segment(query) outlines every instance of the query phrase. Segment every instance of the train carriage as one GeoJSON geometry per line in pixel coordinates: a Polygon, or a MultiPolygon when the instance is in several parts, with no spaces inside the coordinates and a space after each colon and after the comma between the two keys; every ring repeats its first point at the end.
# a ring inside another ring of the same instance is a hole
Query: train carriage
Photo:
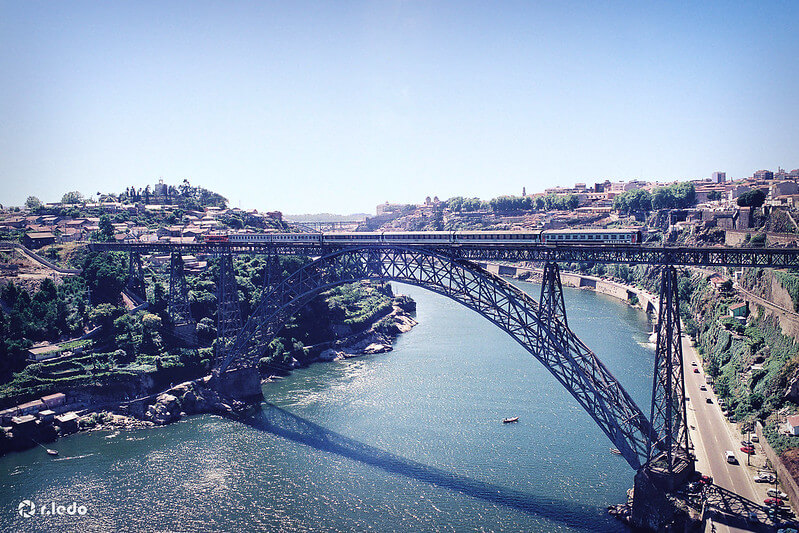
{"type": "Polygon", "coordinates": [[[641,231],[637,229],[577,229],[547,230],[542,233],[542,242],[545,244],[555,244],[559,245],[570,244],[590,245],[603,244],[615,244],[619,245],[628,244],[641,244],[641,231]]]}

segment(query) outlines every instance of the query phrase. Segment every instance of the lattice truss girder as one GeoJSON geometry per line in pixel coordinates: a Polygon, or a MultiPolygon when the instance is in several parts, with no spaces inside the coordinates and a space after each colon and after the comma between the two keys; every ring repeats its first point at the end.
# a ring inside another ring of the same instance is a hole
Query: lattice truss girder
{"type": "MultiPolygon", "coordinates": [[[[176,252],[171,255],[170,268],[169,297],[167,310],[176,328],[183,327],[184,332],[187,329],[193,330],[195,326],[195,322],[191,314],[188,296],[188,290],[185,278],[184,269],[184,263],[180,253],[176,252]]],[[[192,333],[183,336],[185,341],[191,342],[195,339],[192,333]]]]}
{"type": "MultiPolygon", "coordinates": [[[[622,387],[591,350],[584,345],[558,317],[563,309],[543,311],[534,299],[519,289],[469,262],[426,250],[394,247],[363,247],[342,250],[320,258],[300,269],[277,285],[264,297],[243,328],[228,356],[217,369],[218,373],[232,367],[252,366],[256,364],[265,347],[284,325],[288,318],[318,294],[334,286],[366,279],[391,280],[420,286],[453,299],[474,310],[507,332],[540,361],[573,396],[603,430],[633,468],[639,468],[647,458],[647,444],[652,428],[645,416],[622,387]]],[[[563,300],[558,287],[553,289],[553,298],[563,300]]]]}
{"type": "Polygon", "coordinates": [[[129,252],[129,264],[127,286],[129,290],[146,301],[146,295],[145,280],[141,257],[141,255],[137,252],[129,252]]]}
{"type": "Polygon", "coordinates": [[[230,253],[219,257],[219,275],[217,291],[217,331],[216,358],[224,357],[228,350],[241,330],[242,323],[238,290],[233,263],[233,257],[230,253]]]}
{"type": "Polygon", "coordinates": [[[669,470],[676,466],[678,455],[689,458],[689,448],[685,399],[683,356],[681,341],[681,329],[679,312],[678,271],[672,266],[662,268],[655,360],[655,371],[653,379],[651,421],[657,439],[649,443],[648,456],[650,460],[664,452],[669,470]]]}

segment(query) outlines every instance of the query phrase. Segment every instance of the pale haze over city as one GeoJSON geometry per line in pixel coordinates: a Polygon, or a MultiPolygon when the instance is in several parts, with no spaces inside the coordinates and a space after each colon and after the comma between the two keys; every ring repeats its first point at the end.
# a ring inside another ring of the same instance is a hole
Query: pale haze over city
{"type": "Polygon", "coordinates": [[[157,182],[189,182],[221,193],[235,206],[292,213],[373,211],[378,202],[420,202],[426,195],[491,197],[581,182],[640,179],[665,181],[708,177],[717,170],[732,178],[746,177],[759,168],[795,167],[799,142],[798,4],[791,2],[660,4],[636,2],[136,2],[1,2],[0,7],[0,120],[0,204],[21,206],[29,194],[51,203],[73,189],[88,196],[157,182]]]}

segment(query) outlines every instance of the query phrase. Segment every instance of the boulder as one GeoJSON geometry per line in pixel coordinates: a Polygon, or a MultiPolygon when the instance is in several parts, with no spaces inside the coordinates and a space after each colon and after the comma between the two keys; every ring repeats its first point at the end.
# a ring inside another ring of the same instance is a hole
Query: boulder
{"type": "Polygon", "coordinates": [[[380,343],[371,343],[361,350],[363,354],[374,354],[387,352],[392,350],[392,346],[380,343]]]}

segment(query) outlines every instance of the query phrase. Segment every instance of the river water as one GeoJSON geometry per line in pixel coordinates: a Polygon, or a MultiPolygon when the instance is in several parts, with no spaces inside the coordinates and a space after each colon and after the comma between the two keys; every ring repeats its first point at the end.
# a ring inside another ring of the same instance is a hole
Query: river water
{"type": "MultiPolygon", "coordinates": [[[[316,364],[264,387],[266,403],[245,425],[210,415],[189,418],[173,425],[135,432],[79,434],[56,442],[60,457],[53,459],[40,448],[0,458],[0,525],[3,531],[309,531],[625,531],[605,510],[606,505],[624,501],[634,473],[621,457],[610,453],[611,442],[546,369],[507,335],[475,313],[447,299],[415,287],[394,286],[417,300],[419,326],[398,338],[393,352],[332,363],[316,364]],[[37,514],[25,519],[17,512],[20,501],[33,500],[37,514]],[[52,505],[64,505],[63,515],[41,516],[42,508],[52,511],[52,505]],[[66,514],[72,502],[85,507],[83,516],[66,514]],[[519,415],[518,424],[501,424],[502,418],[519,415]]],[[[591,292],[564,288],[570,327],[595,351],[648,416],[654,351],[646,343],[651,325],[646,315],[620,301],[591,292]]],[[[519,284],[537,298],[538,285],[519,284]]]]}

